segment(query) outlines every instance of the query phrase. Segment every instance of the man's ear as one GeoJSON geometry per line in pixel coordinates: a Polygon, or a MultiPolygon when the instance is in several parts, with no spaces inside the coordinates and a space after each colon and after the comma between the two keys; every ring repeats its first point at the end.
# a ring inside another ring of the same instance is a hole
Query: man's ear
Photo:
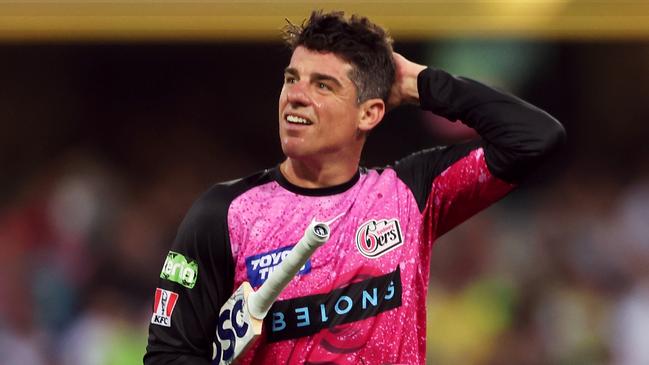
{"type": "Polygon", "coordinates": [[[370,99],[360,104],[360,115],[358,129],[363,132],[366,133],[372,130],[382,120],[386,110],[385,104],[383,100],[378,98],[370,99]]]}

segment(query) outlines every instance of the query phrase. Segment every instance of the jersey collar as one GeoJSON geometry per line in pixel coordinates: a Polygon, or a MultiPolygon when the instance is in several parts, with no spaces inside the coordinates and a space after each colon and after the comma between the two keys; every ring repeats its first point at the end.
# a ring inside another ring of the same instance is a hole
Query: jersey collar
{"type": "Polygon", "coordinates": [[[356,184],[360,178],[360,170],[357,170],[356,172],[350,180],[341,184],[333,186],[320,188],[306,188],[295,185],[289,182],[283,175],[280,170],[279,165],[273,168],[271,172],[275,181],[284,188],[296,194],[310,196],[323,196],[339,194],[345,192],[356,184]]]}

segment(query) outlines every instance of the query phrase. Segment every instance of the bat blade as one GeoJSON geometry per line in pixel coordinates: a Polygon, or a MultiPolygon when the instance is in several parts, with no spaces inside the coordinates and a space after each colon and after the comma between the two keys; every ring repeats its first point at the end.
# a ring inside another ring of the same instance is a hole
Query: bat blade
{"type": "Polygon", "coordinates": [[[327,223],[318,222],[314,220],[307,228],[304,235],[283,260],[280,264],[269,276],[265,283],[255,292],[248,282],[243,282],[221,308],[219,312],[216,341],[214,343],[214,357],[213,364],[225,365],[234,363],[255,341],[262,331],[263,320],[272,305],[282,291],[316,250],[329,239],[330,231],[327,223]]]}

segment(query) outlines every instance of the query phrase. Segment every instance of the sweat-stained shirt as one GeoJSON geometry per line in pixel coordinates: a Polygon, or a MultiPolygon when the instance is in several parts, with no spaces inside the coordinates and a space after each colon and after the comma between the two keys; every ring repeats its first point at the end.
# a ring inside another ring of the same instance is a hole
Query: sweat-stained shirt
{"type": "Polygon", "coordinates": [[[426,303],[431,249],[436,238],[507,194],[562,142],[565,136],[563,127],[547,113],[510,95],[502,93],[469,79],[455,77],[441,70],[429,68],[419,73],[418,86],[421,107],[452,120],[460,119],[480,133],[480,141],[420,151],[382,169],[360,169],[351,180],[338,186],[316,189],[301,188],[288,182],[277,167],[232,182],[217,184],[196,201],[184,220],[165,263],[154,299],[145,364],[210,364],[215,355],[218,359],[233,348],[214,344],[217,335],[228,337],[228,333],[219,327],[219,309],[241,283],[248,280],[255,289],[262,284],[292,246],[296,244],[312,220],[332,221],[330,240],[319,248],[280,295],[264,320],[264,333],[240,361],[247,364],[425,364],[426,303]]]}

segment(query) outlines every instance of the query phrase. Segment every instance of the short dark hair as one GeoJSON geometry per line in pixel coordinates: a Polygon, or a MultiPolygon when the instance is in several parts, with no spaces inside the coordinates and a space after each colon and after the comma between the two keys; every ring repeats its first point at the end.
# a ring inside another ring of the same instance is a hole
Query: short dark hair
{"type": "Polygon", "coordinates": [[[346,18],[343,12],[338,11],[326,13],[320,10],[312,12],[310,18],[299,25],[295,25],[287,20],[288,24],[284,27],[283,38],[290,49],[294,51],[299,46],[303,46],[309,50],[323,52],[331,52],[350,63],[353,67],[349,77],[356,87],[359,103],[372,98],[381,98],[386,104],[395,78],[395,67],[392,54],[392,39],[383,28],[371,22],[366,18],[356,15],[346,18]]]}

